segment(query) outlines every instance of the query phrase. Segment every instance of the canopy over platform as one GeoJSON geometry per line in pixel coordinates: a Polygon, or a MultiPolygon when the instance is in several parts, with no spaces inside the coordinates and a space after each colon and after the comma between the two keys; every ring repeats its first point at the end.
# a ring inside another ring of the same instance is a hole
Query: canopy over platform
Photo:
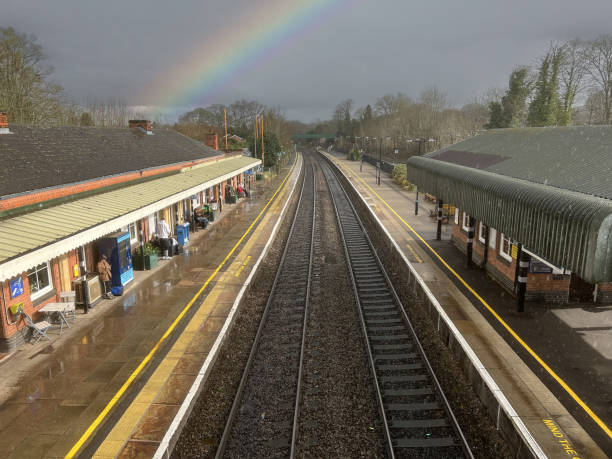
{"type": "Polygon", "coordinates": [[[612,166],[612,126],[595,126],[591,127],[515,129],[493,131],[422,157],[413,157],[408,160],[407,169],[408,179],[416,184],[420,190],[433,194],[444,201],[454,204],[472,216],[524,245],[528,249],[554,264],[571,270],[588,282],[612,282],[612,179],[609,171],[612,166]]]}

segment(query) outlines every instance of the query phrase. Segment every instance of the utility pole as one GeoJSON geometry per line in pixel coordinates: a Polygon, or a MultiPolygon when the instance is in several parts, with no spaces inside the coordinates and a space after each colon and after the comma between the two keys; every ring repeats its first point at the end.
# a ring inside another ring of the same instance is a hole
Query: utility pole
{"type": "Polygon", "coordinates": [[[228,151],[228,138],[227,123],[227,119],[226,110],[224,107],[224,115],[225,133],[225,148],[226,154],[228,151]]]}
{"type": "Polygon", "coordinates": [[[257,158],[257,152],[258,132],[258,115],[255,116],[254,128],[255,132],[254,143],[254,157],[257,158]]]}
{"type": "Polygon", "coordinates": [[[262,113],[261,118],[261,139],[262,159],[262,167],[266,166],[265,165],[264,156],[265,158],[264,138],[264,116],[262,113]]]}
{"type": "Polygon", "coordinates": [[[382,145],[383,139],[381,136],[379,143],[379,160],[377,166],[378,166],[377,173],[377,183],[380,187],[381,181],[381,173],[382,153],[382,145]]]}

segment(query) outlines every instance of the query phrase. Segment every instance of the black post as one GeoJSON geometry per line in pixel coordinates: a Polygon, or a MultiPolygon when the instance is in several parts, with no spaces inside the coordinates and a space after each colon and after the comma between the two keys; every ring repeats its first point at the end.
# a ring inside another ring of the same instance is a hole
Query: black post
{"type": "Polygon", "coordinates": [[[438,241],[441,240],[442,223],[443,213],[443,202],[440,198],[438,201],[438,206],[437,225],[437,229],[436,238],[438,241]]]}
{"type": "Polygon", "coordinates": [[[418,187],[416,191],[415,208],[415,215],[418,215],[419,205],[419,194],[418,187]]]}
{"type": "Polygon", "coordinates": [[[524,307],[526,287],[528,274],[528,270],[530,261],[530,255],[526,251],[522,250],[520,254],[518,262],[519,270],[518,280],[517,303],[517,311],[521,313],[524,312],[524,307]]]}
{"type": "Polygon", "coordinates": [[[474,237],[474,233],[475,219],[470,216],[469,219],[469,223],[467,235],[467,267],[471,269],[472,263],[473,241],[474,237]]]}
{"type": "Polygon", "coordinates": [[[520,265],[519,261],[521,257],[522,251],[522,244],[518,242],[517,247],[517,253],[515,270],[514,289],[515,293],[517,292],[518,284],[519,271],[520,265]]]}
{"type": "Polygon", "coordinates": [[[377,183],[380,187],[381,181],[381,172],[382,152],[382,143],[383,139],[381,137],[379,144],[379,159],[378,166],[377,179],[377,183]]]}

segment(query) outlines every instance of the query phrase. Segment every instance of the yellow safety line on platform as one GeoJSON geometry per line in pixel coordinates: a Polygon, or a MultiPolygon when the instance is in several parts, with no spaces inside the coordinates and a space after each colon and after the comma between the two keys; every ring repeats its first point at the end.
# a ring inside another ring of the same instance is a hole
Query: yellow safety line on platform
{"type": "Polygon", "coordinates": [[[414,248],[408,243],[407,242],[406,246],[410,251],[415,258],[417,263],[423,263],[423,261],[418,255],[414,248]]]}
{"type": "Polygon", "coordinates": [[[343,169],[356,177],[410,230],[440,261],[485,307],[495,318],[516,340],[557,382],[584,410],[595,423],[612,439],[612,431],[568,385],[505,321],[494,310],[456,271],[452,269],[446,261],[425,241],[421,235],[417,232],[364,180],[358,175],[349,170],[334,158],[331,159],[343,169]]]}
{"type": "Polygon", "coordinates": [[[122,386],[104,408],[66,455],[65,458],[73,458],[102,422],[110,411],[117,403],[136,378],[155,354],[164,342],[176,327],[180,321],[213,279],[249,233],[278,194],[293,171],[297,163],[297,154],[295,160],[285,177],[272,196],[241,237],[199,290],[192,298],[147,355],[133,372],[122,386]]]}

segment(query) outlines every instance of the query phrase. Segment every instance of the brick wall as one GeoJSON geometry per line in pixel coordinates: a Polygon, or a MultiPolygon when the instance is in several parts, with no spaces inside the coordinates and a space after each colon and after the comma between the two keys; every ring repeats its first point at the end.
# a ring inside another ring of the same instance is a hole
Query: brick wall
{"type": "Polygon", "coordinates": [[[596,302],[604,304],[612,304],[612,281],[607,283],[601,283],[597,284],[598,291],[597,292],[596,302]]]}
{"type": "MultiPolygon", "coordinates": [[[[554,303],[567,303],[569,299],[570,275],[560,275],[533,273],[528,273],[526,296],[527,301],[540,301],[554,303]]],[[[495,242],[495,249],[489,245],[485,267],[488,274],[510,292],[514,293],[516,266],[517,260],[508,261],[499,254],[501,233],[496,231],[495,242]]],[[[461,217],[458,225],[453,223],[452,241],[462,253],[467,254],[467,232],[461,228],[461,217]]],[[[478,238],[479,221],[476,221],[472,259],[476,265],[481,265],[484,258],[484,244],[478,238]]],[[[612,300],[612,284],[610,284],[610,295],[612,300]]],[[[460,217],[463,212],[459,211],[460,217]]]]}
{"type": "Polygon", "coordinates": [[[30,286],[26,271],[21,276],[23,281],[24,293],[18,297],[10,299],[10,280],[6,280],[2,284],[4,302],[0,314],[2,321],[2,328],[0,328],[0,352],[9,352],[24,343],[25,330],[22,334],[19,331],[26,328],[26,324],[24,320],[18,316],[13,315],[9,310],[10,306],[23,302],[23,309],[34,321],[38,320],[40,315],[37,311],[49,302],[59,302],[60,284],[59,264],[57,257],[49,262],[53,287],[51,291],[36,299],[32,300],[30,296],[30,286]]]}

